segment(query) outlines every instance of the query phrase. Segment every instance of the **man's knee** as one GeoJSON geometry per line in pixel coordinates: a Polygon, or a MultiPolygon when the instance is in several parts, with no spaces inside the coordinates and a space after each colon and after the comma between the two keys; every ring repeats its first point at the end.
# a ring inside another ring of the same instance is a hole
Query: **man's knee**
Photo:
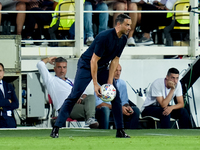
{"type": "Polygon", "coordinates": [[[93,10],[92,5],[90,2],[86,2],[84,6],[85,6],[84,9],[85,10],[93,10]]]}
{"type": "Polygon", "coordinates": [[[139,117],[140,113],[140,111],[138,107],[135,106],[131,108],[133,109],[135,115],[139,117]]]}
{"type": "Polygon", "coordinates": [[[87,95],[86,99],[90,99],[88,100],[92,101],[90,100],[95,101],[95,96],[93,95],[89,95],[91,94],[87,95]]]}
{"type": "Polygon", "coordinates": [[[137,4],[135,3],[130,3],[128,6],[128,10],[137,10],[137,4]]]}
{"type": "Polygon", "coordinates": [[[181,108],[180,111],[180,115],[183,116],[190,118],[189,117],[189,116],[188,112],[185,108],[181,108]]]}
{"type": "Polygon", "coordinates": [[[16,10],[21,11],[25,11],[26,9],[26,4],[24,2],[20,2],[16,4],[16,10]]]}
{"type": "Polygon", "coordinates": [[[108,9],[108,8],[107,4],[103,3],[101,3],[99,8],[101,9],[99,10],[107,11],[108,9]]]}
{"type": "Polygon", "coordinates": [[[95,103],[96,101],[95,96],[93,95],[88,95],[86,96],[88,97],[84,98],[83,103],[95,103]]]}
{"type": "Polygon", "coordinates": [[[114,10],[125,10],[126,8],[126,4],[121,2],[116,2],[113,7],[114,10]]]}
{"type": "Polygon", "coordinates": [[[159,118],[163,117],[164,116],[163,113],[163,108],[159,107],[155,107],[154,106],[150,107],[146,107],[142,112],[142,116],[153,116],[159,118]]]}
{"type": "Polygon", "coordinates": [[[101,113],[104,115],[108,115],[109,117],[110,113],[110,109],[108,107],[104,106],[103,105],[100,109],[101,113]]]}

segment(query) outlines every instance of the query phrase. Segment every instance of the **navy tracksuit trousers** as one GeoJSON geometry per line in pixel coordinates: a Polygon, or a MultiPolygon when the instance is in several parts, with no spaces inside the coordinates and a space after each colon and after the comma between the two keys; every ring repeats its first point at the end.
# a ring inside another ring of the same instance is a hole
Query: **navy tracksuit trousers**
{"type": "MultiPolygon", "coordinates": [[[[81,58],[80,58],[77,65],[77,71],[76,73],[74,85],[70,94],[63,104],[60,110],[58,117],[56,121],[55,126],[60,127],[62,127],[63,124],[69,116],[71,112],[73,107],[84,91],[92,79],[90,66],[81,58]]],[[[113,80],[113,84],[116,89],[116,95],[115,99],[111,102],[112,104],[112,108],[113,116],[117,130],[118,129],[124,128],[123,122],[123,118],[121,101],[119,96],[119,92],[116,86],[116,84],[113,80]]],[[[106,65],[101,67],[98,67],[102,69],[98,69],[97,78],[99,84],[101,85],[107,83],[109,72],[106,65]]]]}

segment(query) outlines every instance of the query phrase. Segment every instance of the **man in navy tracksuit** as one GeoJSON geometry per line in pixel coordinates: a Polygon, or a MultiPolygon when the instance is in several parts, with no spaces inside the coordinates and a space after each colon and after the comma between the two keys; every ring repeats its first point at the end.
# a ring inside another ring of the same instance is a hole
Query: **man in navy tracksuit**
{"type": "Polygon", "coordinates": [[[19,103],[14,90],[13,86],[10,84],[9,84],[2,80],[4,76],[4,66],[1,62],[0,65],[0,128],[16,128],[16,122],[14,117],[13,110],[18,108],[19,107],[19,103]]]}
{"type": "Polygon", "coordinates": [[[57,119],[50,136],[57,139],[59,129],[69,116],[71,111],[73,107],[76,102],[88,85],[93,78],[94,89],[97,96],[101,98],[100,88],[99,84],[101,85],[106,83],[114,85],[117,91],[116,98],[112,102],[112,109],[117,131],[116,137],[121,137],[125,138],[130,137],[124,131],[123,118],[122,111],[121,102],[117,88],[115,82],[113,82],[114,77],[114,73],[119,63],[119,58],[127,42],[127,38],[126,36],[129,32],[131,28],[131,18],[124,14],[120,14],[116,19],[115,24],[116,24],[115,28],[103,31],[97,36],[89,48],[83,53],[78,62],[74,85],[72,89],[71,93],[65,101],[61,108],[57,119]],[[109,69],[107,68],[109,64],[109,69]]]}

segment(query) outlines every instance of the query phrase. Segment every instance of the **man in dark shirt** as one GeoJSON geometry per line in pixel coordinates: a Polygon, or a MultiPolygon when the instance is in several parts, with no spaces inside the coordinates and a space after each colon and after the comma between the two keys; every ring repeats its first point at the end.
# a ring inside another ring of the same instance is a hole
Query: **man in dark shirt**
{"type": "Polygon", "coordinates": [[[2,80],[4,76],[4,66],[1,62],[0,64],[0,128],[16,128],[17,125],[15,120],[13,111],[19,107],[19,103],[14,90],[13,86],[2,80]]]}
{"type": "Polygon", "coordinates": [[[59,129],[69,116],[71,111],[73,107],[76,102],[88,85],[93,78],[94,89],[97,96],[100,97],[102,96],[100,92],[100,85],[107,83],[109,84],[113,84],[117,90],[115,99],[112,101],[113,115],[115,122],[117,130],[116,138],[117,137],[127,138],[131,137],[124,132],[123,128],[124,128],[122,111],[121,102],[118,90],[115,82],[113,82],[114,77],[114,73],[119,63],[119,58],[125,46],[127,41],[127,37],[126,37],[131,29],[130,24],[131,26],[131,18],[124,14],[120,14],[116,19],[115,24],[116,24],[115,28],[103,31],[97,36],[89,48],[83,53],[78,62],[74,85],[70,94],[61,107],[60,112],[52,131],[50,136],[57,139],[59,129]],[[109,69],[107,68],[109,64],[109,69]]]}

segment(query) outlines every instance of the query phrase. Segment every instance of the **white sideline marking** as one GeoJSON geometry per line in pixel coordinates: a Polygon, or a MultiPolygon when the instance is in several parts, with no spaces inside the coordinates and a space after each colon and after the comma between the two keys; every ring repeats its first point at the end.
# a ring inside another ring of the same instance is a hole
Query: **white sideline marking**
{"type": "MultiPolygon", "coordinates": [[[[48,129],[52,129],[52,127],[47,128],[41,127],[43,128],[35,127],[19,127],[15,128],[0,128],[0,132],[2,130],[37,130],[48,129]]],[[[78,128],[74,127],[76,128],[71,128],[65,127],[67,128],[64,127],[59,129],[79,129],[81,131],[83,129],[83,130],[86,129],[91,129],[87,127],[88,128],[83,128],[76,127],[78,128]]]]}
{"type": "MultiPolygon", "coordinates": [[[[107,131],[103,131],[95,130],[91,130],[88,132],[109,132],[107,131]]],[[[70,130],[73,131],[78,131],[87,132],[89,131],[83,130],[70,130]]]]}
{"type": "Polygon", "coordinates": [[[172,136],[174,135],[168,134],[161,134],[151,133],[147,133],[144,135],[151,135],[164,136],[172,136]]]}

